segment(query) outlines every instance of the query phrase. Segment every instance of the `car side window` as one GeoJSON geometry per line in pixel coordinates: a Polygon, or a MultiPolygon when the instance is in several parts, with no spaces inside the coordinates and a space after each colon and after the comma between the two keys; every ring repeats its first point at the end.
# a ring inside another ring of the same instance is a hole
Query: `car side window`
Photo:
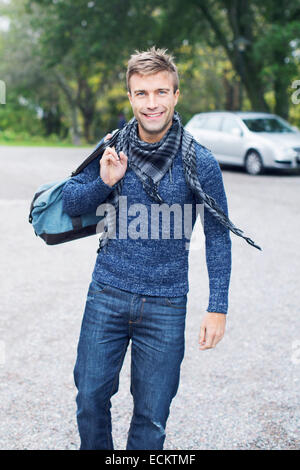
{"type": "Polygon", "coordinates": [[[205,118],[203,116],[199,117],[196,116],[192,119],[191,123],[192,127],[196,129],[200,129],[202,128],[205,121],[205,118]]]}
{"type": "Polygon", "coordinates": [[[225,117],[223,122],[222,125],[222,131],[228,133],[233,133],[233,129],[236,129],[241,130],[241,128],[237,120],[234,118],[228,116],[226,117],[225,117]]]}
{"type": "Polygon", "coordinates": [[[208,116],[205,120],[203,127],[204,129],[209,130],[216,130],[216,131],[220,130],[223,117],[221,116],[208,116]]]}

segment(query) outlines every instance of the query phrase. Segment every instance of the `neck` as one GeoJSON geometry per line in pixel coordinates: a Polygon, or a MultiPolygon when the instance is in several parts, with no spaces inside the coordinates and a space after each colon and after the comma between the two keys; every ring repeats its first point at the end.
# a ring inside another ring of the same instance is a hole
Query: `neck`
{"type": "Polygon", "coordinates": [[[168,124],[161,132],[157,133],[151,133],[147,132],[138,122],[138,130],[139,138],[144,141],[148,143],[155,143],[160,141],[168,131],[172,125],[172,119],[168,124]]]}

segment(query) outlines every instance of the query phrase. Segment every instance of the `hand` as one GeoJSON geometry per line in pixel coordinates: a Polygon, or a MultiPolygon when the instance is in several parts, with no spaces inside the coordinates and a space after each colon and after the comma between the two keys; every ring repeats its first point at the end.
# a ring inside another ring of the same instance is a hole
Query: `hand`
{"type": "Polygon", "coordinates": [[[111,138],[113,134],[109,133],[104,137],[104,141],[106,141],[110,139],[111,138]]]}
{"type": "Polygon", "coordinates": [[[226,314],[214,312],[208,312],[205,316],[202,322],[200,330],[199,339],[200,350],[210,349],[215,347],[219,341],[223,338],[225,331],[226,318],[226,314]]]}
{"type": "MultiPolygon", "coordinates": [[[[107,147],[104,152],[102,157],[100,160],[100,175],[105,184],[112,186],[122,178],[126,172],[127,166],[128,157],[121,150],[119,157],[114,147],[107,147]]],[[[108,137],[107,135],[105,141],[108,137]]]]}

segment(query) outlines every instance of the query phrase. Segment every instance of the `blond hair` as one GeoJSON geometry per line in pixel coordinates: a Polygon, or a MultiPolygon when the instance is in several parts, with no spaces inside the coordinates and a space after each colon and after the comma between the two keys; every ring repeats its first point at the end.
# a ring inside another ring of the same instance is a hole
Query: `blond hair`
{"type": "Polygon", "coordinates": [[[149,49],[141,52],[136,50],[134,54],[132,54],[128,63],[126,78],[127,88],[130,93],[130,87],[129,85],[131,76],[135,74],[144,75],[149,75],[164,71],[172,72],[174,83],[174,94],[179,86],[179,80],[178,71],[176,65],[175,65],[173,56],[167,53],[167,49],[159,49],[154,46],[149,49]]]}

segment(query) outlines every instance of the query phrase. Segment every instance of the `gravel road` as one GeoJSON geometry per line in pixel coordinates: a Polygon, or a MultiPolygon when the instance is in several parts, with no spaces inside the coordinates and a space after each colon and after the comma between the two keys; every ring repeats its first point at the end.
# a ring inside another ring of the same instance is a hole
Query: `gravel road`
{"type": "MultiPolygon", "coordinates": [[[[201,228],[198,224],[190,256],[190,286],[186,327],[186,351],[181,370],[181,382],[178,393],[172,403],[165,446],[169,450],[224,449],[299,449],[300,346],[300,211],[299,207],[300,175],[280,175],[273,172],[259,177],[252,177],[239,170],[222,169],[231,220],[262,248],[261,252],[247,244],[243,239],[232,234],[232,271],[226,334],[215,350],[199,351],[197,347],[198,331],[208,303],[208,280],[201,228]]],[[[41,239],[36,238],[28,221],[28,209],[34,192],[40,184],[68,176],[91,149],[1,147],[0,151],[0,209],[1,219],[0,246],[1,253],[0,356],[0,449],[78,449],[79,443],[76,422],[75,389],[73,381],[73,367],[86,293],[94,265],[98,243],[97,236],[54,247],[46,246],[41,239]]],[[[132,410],[132,400],[129,389],[130,348],[121,371],[119,393],[112,398],[113,433],[115,449],[124,449],[132,410]]]]}

